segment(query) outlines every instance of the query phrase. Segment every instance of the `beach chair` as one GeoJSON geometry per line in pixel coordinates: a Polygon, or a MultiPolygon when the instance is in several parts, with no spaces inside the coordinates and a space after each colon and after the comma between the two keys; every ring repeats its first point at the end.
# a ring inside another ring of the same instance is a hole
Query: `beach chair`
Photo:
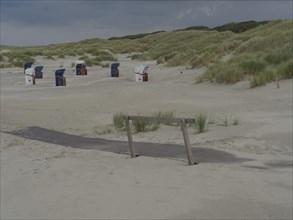
{"type": "Polygon", "coordinates": [[[118,67],[120,66],[120,63],[112,63],[111,66],[111,77],[119,77],[119,71],[118,67]]]}
{"type": "Polygon", "coordinates": [[[37,66],[34,68],[35,72],[35,78],[38,79],[42,79],[43,78],[43,74],[42,69],[43,71],[43,66],[37,66]]]}
{"type": "Polygon", "coordinates": [[[56,86],[66,86],[66,77],[64,77],[64,75],[65,69],[59,69],[55,71],[55,78],[56,86]]]}
{"type": "Polygon", "coordinates": [[[32,67],[32,63],[30,61],[29,63],[25,63],[24,66],[24,73],[25,75],[25,70],[32,67]]]}
{"type": "Polygon", "coordinates": [[[85,62],[83,60],[79,60],[75,62],[76,68],[76,75],[87,75],[87,71],[85,62]]]}
{"type": "Polygon", "coordinates": [[[148,75],[147,71],[149,67],[148,65],[139,65],[141,66],[136,66],[134,71],[135,73],[135,78],[136,82],[147,82],[148,80],[148,75]]]}
{"type": "Polygon", "coordinates": [[[26,85],[35,85],[35,72],[34,68],[30,67],[31,68],[27,68],[25,71],[25,79],[26,85]]]}

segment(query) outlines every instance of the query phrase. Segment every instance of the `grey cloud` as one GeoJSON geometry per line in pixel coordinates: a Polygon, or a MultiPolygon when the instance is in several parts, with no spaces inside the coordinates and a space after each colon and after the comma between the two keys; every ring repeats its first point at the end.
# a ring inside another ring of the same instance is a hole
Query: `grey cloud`
{"type": "Polygon", "coordinates": [[[1,0],[1,44],[39,44],[81,40],[87,38],[91,38],[98,37],[102,38],[162,30],[170,30],[197,25],[205,25],[211,27],[234,21],[255,20],[292,19],[292,1],[197,1],[106,1],[91,1],[87,0],[81,1],[76,0],[58,1],[45,0],[33,1],[28,0],[22,1],[17,1],[1,0]],[[47,33],[49,30],[55,34],[47,33]],[[34,39],[37,34],[39,39],[34,39]]]}
{"type": "Polygon", "coordinates": [[[6,22],[13,23],[18,26],[40,26],[49,25],[55,26],[66,25],[71,23],[71,18],[74,16],[79,16],[78,12],[81,7],[80,2],[76,1],[73,1],[74,4],[68,4],[71,2],[63,1],[60,2],[56,1],[22,1],[26,3],[21,3],[19,7],[16,3],[12,4],[7,7],[1,5],[1,21],[6,22]]]}

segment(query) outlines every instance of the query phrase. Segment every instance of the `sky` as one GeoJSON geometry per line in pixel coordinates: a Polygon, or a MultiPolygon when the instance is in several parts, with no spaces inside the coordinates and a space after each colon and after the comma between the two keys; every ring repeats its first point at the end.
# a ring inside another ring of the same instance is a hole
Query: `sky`
{"type": "Polygon", "coordinates": [[[212,1],[158,0],[61,0],[0,0],[1,5],[0,24],[0,45],[25,46],[30,46],[45,45],[68,42],[74,42],[86,39],[97,38],[105,39],[116,36],[122,36],[141,33],[146,33],[164,30],[167,31],[189,27],[203,25],[211,28],[231,22],[238,22],[252,20],[259,21],[281,19],[292,19],[293,5],[292,0],[232,0],[228,1],[214,0],[212,1]]]}

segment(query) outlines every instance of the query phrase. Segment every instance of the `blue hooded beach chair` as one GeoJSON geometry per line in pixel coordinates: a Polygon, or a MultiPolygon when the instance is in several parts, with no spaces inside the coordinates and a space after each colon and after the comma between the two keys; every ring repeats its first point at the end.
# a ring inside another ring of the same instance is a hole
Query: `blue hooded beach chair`
{"type": "Polygon", "coordinates": [[[66,86],[66,81],[64,75],[65,69],[59,69],[55,71],[55,76],[56,86],[66,86]]]}
{"type": "Polygon", "coordinates": [[[40,79],[43,78],[43,74],[42,69],[43,71],[43,66],[37,66],[34,68],[35,72],[35,78],[39,79],[38,78],[40,79]]]}
{"type": "Polygon", "coordinates": [[[111,66],[111,77],[119,77],[119,71],[118,67],[120,66],[120,63],[112,63],[111,66]]]}

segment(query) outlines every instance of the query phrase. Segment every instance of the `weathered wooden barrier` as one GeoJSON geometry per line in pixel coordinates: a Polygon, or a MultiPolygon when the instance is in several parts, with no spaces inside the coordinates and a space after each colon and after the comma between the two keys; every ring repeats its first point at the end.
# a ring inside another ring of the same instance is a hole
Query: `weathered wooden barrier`
{"type": "Polygon", "coordinates": [[[181,125],[181,128],[183,135],[185,146],[188,161],[189,165],[193,165],[196,164],[193,160],[191,148],[186,124],[189,123],[195,123],[195,119],[187,118],[170,118],[158,117],[138,116],[128,116],[126,115],[122,117],[124,117],[126,129],[127,129],[127,133],[129,145],[131,156],[132,158],[136,157],[135,152],[134,143],[132,138],[132,134],[129,120],[153,121],[156,122],[166,122],[170,123],[171,122],[176,123],[181,125]]]}

